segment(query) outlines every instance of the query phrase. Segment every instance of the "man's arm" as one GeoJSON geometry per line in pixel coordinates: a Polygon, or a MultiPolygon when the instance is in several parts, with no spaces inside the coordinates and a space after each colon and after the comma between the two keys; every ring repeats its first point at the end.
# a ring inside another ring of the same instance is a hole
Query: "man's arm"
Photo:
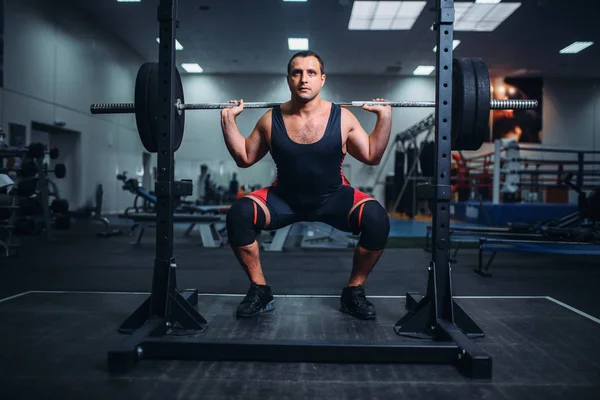
{"type": "Polygon", "coordinates": [[[362,108],[377,114],[377,121],[374,129],[370,136],[367,134],[355,116],[348,109],[342,109],[343,113],[343,117],[347,120],[349,132],[347,142],[347,149],[348,153],[358,160],[369,165],[376,165],[380,163],[388,144],[391,131],[392,120],[390,107],[375,106],[375,107],[362,108]]]}
{"type": "Polygon", "coordinates": [[[237,166],[241,168],[248,168],[257,162],[265,156],[269,149],[265,137],[265,133],[268,121],[270,121],[270,111],[264,114],[257,123],[254,129],[248,137],[245,139],[239,130],[236,122],[236,118],[241,112],[243,108],[243,102],[240,106],[222,110],[221,116],[221,124],[224,137],[227,148],[232,157],[235,161],[237,166]]]}

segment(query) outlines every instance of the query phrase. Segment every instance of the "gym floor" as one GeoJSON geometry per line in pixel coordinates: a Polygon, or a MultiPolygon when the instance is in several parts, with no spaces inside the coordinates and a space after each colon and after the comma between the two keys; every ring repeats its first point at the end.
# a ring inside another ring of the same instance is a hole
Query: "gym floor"
{"type": "MultiPolygon", "coordinates": [[[[466,379],[451,365],[358,365],[233,362],[163,361],[142,360],[126,375],[109,375],[106,369],[106,352],[122,339],[115,330],[147,296],[151,285],[155,230],[148,231],[139,247],[130,246],[131,236],[97,238],[98,227],[78,222],[71,231],[61,232],[56,243],[44,243],[41,237],[23,239],[19,257],[1,259],[3,278],[0,282],[1,356],[0,398],[115,399],[270,399],[401,399],[405,398],[484,399],[597,399],[600,388],[600,306],[598,286],[600,275],[597,257],[532,254],[499,254],[492,267],[493,276],[486,279],[472,272],[478,263],[476,250],[461,250],[453,270],[453,287],[457,303],[480,325],[487,337],[475,341],[493,358],[493,379],[481,381],[466,379]]],[[[337,311],[341,290],[349,276],[353,250],[262,253],[265,274],[276,296],[276,309],[253,320],[239,321],[234,318],[235,308],[248,288],[248,281],[229,248],[209,249],[199,247],[197,235],[185,238],[177,231],[175,247],[179,289],[196,288],[200,293],[198,309],[212,327],[205,333],[211,337],[270,339],[340,339],[386,342],[403,340],[391,328],[404,314],[404,296],[407,291],[425,291],[430,255],[419,248],[387,249],[367,283],[367,295],[378,309],[377,321],[359,321],[337,311]]]]}

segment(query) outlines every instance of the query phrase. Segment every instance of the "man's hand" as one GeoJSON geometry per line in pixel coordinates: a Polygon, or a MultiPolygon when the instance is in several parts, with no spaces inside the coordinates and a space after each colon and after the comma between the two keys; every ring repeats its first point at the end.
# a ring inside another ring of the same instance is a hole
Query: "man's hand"
{"type": "Polygon", "coordinates": [[[233,104],[237,104],[237,106],[231,107],[223,108],[221,112],[221,116],[222,118],[226,118],[230,117],[235,119],[238,115],[242,113],[244,106],[243,99],[241,100],[231,100],[227,103],[233,104]]]}
{"type": "MultiPolygon", "coordinates": [[[[375,113],[379,116],[391,116],[392,108],[391,106],[379,105],[375,105],[369,106],[368,104],[364,104],[362,108],[363,109],[367,111],[375,113]]],[[[372,100],[374,102],[387,102],[388,100],[380,98],[377,98],[372,100]]]]}

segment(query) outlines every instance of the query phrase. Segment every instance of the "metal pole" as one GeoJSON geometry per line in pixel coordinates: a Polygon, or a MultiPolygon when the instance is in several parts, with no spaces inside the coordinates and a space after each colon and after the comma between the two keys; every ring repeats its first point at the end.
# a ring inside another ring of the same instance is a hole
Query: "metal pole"
{"type": "Polygon", "coordinates": [[[501,141],[497,139],[494,143],[494,151],[493,188],[493,204],[500,204],[500,188],[501,154],[501,141]]]}
{"type": "Polygon", "coordinates": [[[447,321],[454,322],[449,257],[449,207],[451,196],[450,175],[451,165],[451,143],[453,74],[453,38],[454,0],[437,0],[438,22],[437,26],[436,81],[435,144],[435,175],[433,181],[434,188],[433,201],[432,246],[433,277],[434,281],[433,290],[437,292],[435,308],[436,320],[442,319],[447,321]]]}
{"type": "Polygon", "coordinates": [[[173,108],[175,72],[175,37],[178,0],[161,0],[158,9],[158,17],[160,33],[159,58],[159,91],[161,100],[158,109],[160,116],[158,120],[160,134],[156,138],[158,147],[157,154],[157,180],[155,189],[157,198],[156,209],[157,213],[156,230],[156,246],[150,307],[150,315],[166,316],[166,309],[169,284],[173,286],[177,283],[170,280],[170,269],[175,267],[173,255],[173,211],[174,151],[172,133],[175,128],[175,106],[173,108]]]}

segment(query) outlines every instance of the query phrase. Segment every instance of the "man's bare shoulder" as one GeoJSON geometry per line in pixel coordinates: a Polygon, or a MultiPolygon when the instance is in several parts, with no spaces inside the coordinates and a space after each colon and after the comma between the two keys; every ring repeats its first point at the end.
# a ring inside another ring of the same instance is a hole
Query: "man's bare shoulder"
{"type": "Polygon", "coordinates": [[[344,107],[341,107],[341,109],[342,123],[346,125],[347,124],[350,126],[352,126],[357,123],[358,123],[358,120],[354,113],[353,113],[348,109],[344,107]]]}
{"type": "Polygon", "coordinates": [[[270,136],[270,134],[272,126],[272,109],[269,109],[261,116],[256,125],[256,129],[264,136],[270,136]]]}

